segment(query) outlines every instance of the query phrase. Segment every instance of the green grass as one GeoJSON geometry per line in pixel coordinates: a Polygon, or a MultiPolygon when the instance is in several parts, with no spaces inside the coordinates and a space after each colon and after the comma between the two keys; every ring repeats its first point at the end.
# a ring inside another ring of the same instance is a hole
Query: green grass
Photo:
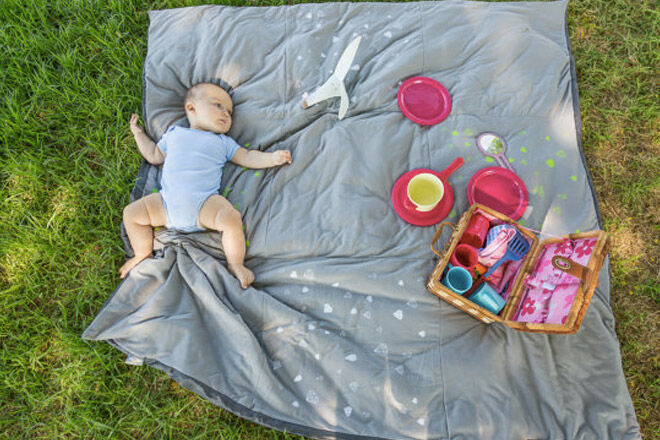
{"type": "Polygon", "coordinates": [[[577,71],[580,94],[585,152],[601,207],[605,229],[611,234],[614,244],[610,253],[612,266],[612,305],[617,322],[616,329],[621,345],[623,367],[644,438],[660,438],[660,265],[660,160],[660,101],[658,91],[658,66],[660,62],[660,14],[655,1],[573,1],[569,7],[569,27],[577,71]]]}
{"type": "MultiPolygon", "coordinates": [[[[122,247],[118,232],[122,207],[126,204],[140,161],[128,129],[129,114],[141,111],[141,67],[146,52],[147,10],[181,6],[172,1],[118,1],[60,2],[4,0],[0,5],[1,90],[5,105],[0,113],[0,358],[0,437],[13,439],[94,438],[172,438],[273,439],[296,438],[239,419],[183,389],[157,370],[124,366],[122,354],[105,343],[87,343],[79,338],[118,282],[116,272],[122,261],[122,247]]],[[[626,377],[645,438],[660,436],[660,289],[658,268],[660,261],[660,154],[658,80],[659,14],[652,0],[582,0],[570,3],[568,18],[580,89],[584,148],[600,201],[605,227],[613,236],[612,260],[613,302],[626,377]]],[[[286,2],[232,1],[232,5],[282,4],[286,2]]]]}

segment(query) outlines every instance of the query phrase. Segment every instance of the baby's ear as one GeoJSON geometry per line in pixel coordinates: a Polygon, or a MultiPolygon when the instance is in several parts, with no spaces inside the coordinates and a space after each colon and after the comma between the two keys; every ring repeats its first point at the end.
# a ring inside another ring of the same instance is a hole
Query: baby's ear
{"type": "Polygon", "coordinates": [[[195,108],[193,102],[189,101],[186,104],[185,102],[184,108],[186,112],[193,112],[194,114],[195,108]]]}

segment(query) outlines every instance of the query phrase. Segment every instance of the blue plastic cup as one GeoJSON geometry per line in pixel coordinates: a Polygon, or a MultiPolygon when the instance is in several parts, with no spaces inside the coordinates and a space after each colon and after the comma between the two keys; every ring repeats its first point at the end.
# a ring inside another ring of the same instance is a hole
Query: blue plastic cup
{"type": "Polygon", "coordinates": [[[481,286],[480,285],[468,299],[478,305],[486,309],[495,314],[498,314],[503,308],[506,302],[488,283],[484,282],[481,286]]]}
{"type": "Polygon", "coordinates": [[[448,288],[456,293],[461,295],[468,291],[472,286],[473,281],[472,276],[468,270],[459,266],[451,266],[446,272],[441,282],[448,288]]]}

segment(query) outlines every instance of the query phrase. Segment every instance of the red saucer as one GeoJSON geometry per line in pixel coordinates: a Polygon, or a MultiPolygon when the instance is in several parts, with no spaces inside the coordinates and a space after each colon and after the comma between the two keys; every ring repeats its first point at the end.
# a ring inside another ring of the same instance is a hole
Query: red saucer
{"type": "Polygon", "coordinates": [[[392,201],[394,208],[397,213],[404,221],[417,226],[429,226],[438,223],[448,215],[454,203],[454,196],[452,188],[448,183],[444,174],[429,169],[419,168],[407,172],[397,179],[392,190],[392,201]],[[421,212],[414,209],[409,209],[404,205],[404,201],[407,197],[407,186],[409,181],[415,176],[422,173],[431,173],[437,176],[443,181],[444,187],[444,195],[442,199],[434,209],[426,212],[421,212]]]}
{"type": "Polygon", "coordinates": [[[487,167],[477,172],[470,181],[467,187],[467,196],[469,204],[479,203],[495,210],[509,217],[513,220],[517,220],[522,217],[528,205],[529,198],[527,189],[521,178],[513,172],[505,168],[499,167],[487,167]]]}

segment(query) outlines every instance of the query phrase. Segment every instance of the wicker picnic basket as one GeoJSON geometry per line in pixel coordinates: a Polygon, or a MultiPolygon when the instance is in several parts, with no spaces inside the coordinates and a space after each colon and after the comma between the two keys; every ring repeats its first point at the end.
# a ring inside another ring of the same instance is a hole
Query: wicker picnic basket
{"type": "Polygon", "coordinates": [[[582,321],[598,283],[600,270],[609,249],[610,241],[606,233],[601,230],[571,234],[562,237],[539,241],[536,235],[504,215],[483,205],[474,204],[459,220],[456,225],[446,222],[441,223],[431,242],[431,249],[439,258],[437,263],[429,279],[427,286],[430,292],[484,323],[500,322],[507,326],[520,331],[554,334],[575,334],[579,329],[582,321]],[[531,246],[514,281],[510,294],[502,311],[497,315],[483,308],[444,286],[440,281],[451,256],[461,237],[471,217],[477,209],[501,221],[516,226],[521,233],[531,240],[531,246]],[[512,319],[518,309],[524,293],[524,278],[534,270],[536,261],[543,246],[568,239],[580,239],[597,237],[596,244],[588,263],[583,270],[570,272],[582,280],[564,324],[535,323],[519,322],[512,319]],[[446,225],[454,229],[442,253],[436,250],[434,246],[441,236],[446,225]]]}

